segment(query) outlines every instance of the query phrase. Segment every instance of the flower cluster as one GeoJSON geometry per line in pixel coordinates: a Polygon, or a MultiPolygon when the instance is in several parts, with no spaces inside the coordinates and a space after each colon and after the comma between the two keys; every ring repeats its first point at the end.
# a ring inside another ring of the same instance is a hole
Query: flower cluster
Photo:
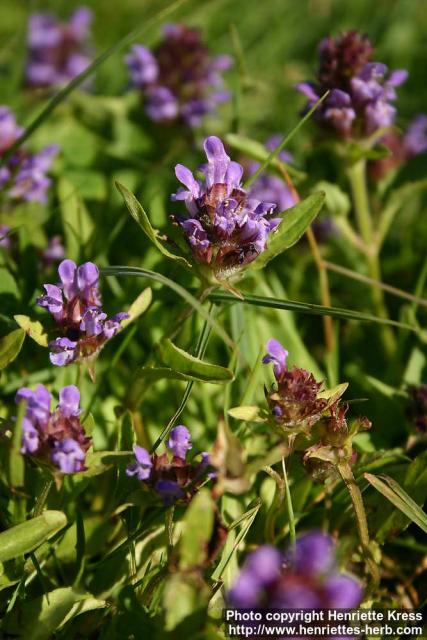
{"type": "Polygon", "coordinates": [[[317,531],[312,531],[300,536],[293,547],[283,554],[273,546],[263,545],[250,554],[246,560],[228,595],[229,606],[240,608],[246,608],[313,609],[342,608],[350,609],[358,606],[362,598],[362,589],[360,583],[350,575],[339,572],[336,562],[334,543],[330,536],[317,531]]]}
{"type": "MultiPolygon", "coordinates": [[[[34,155],[21,146],[0,168],[0,188],[11,201],[34,201],[44,203],[47,199],[47,190],[50,184],[50,180],[46,175],[58,150],[57,145],[50,145],[34,155]]],[[[5,106],[0,106],[0,159],[23,133],[23,129],[18,126],[14,114],[5,106]]]]}
{"type": "Polygon", "coordinates": [[[209,472],[209,457],[207,453],[201,453],[201,460],[197,463],[186,461],[186,454],[192,447],[190,434],[186,426],[180,425],[171,430],[166,446],[172,454],[172,459],[165,453],[160,456],[154,453],[150,455],[148,451],[139,445],[134,445],[135,462],[128,466],[126,471],[128,476],[135,476],[148,487],[154,490],[166,505],[172,504],[179,500],[189,501],[200,485],[206,478],[211,476],[209,472]]]}
{"type": "MultiPolygon", "coordinates": [[[[262,202],[274,203],[278,211],[282,212],[294,206],[297,202],[296,198],[289,187],[278,177],[264,172],[260,174],[252,184],[249,190],[249,196],[262,202]]],[[[267,141],[265,146],[268,151],[273,151],[282,140],[282,136],[278,135],[273,135],[267,141]]],[[[292,161],[292,155],[285,151],[279,152],[279,157],[282,161],[287,163],[292,161]]],[[[259,166],[258,162],[251,162],[248,168],[251,176],[258,170],[259,166]]]]}
{"type": "Polygon", "coordinates": [[[73,261],[68,259],[61,262],[58,268],[60,284],[44,284],[45,294],[37,299],[37,304],[50,312],[62,335],[49,343],[50,359],[53,365],[62,366],[78,361],[95,358],[102,346],[120,330],[122,321],[129,316],[126,312],[117,313],[109,319],[102,309],[102,303],[99,288],[99,271],[95,264],[87,262],[78,267],[73,261]]]}
{"type": "Polygon", "coordinates": [[[165,25],[163,41],[152,51],[141,45],[134,45],[125,60],[129,69],[132,85],[143,92],[145,103],[145,110],[149,118],[156,122],[160,122],[180,120],[189,126],[193,127],[199,124],[203,116],[215,110],[217,104],[226,101],[230,94],[224,90],[221,73],[230,67],[231,59],[224,55],[212,58],[207,47],[202,41],[200,32],[196,29],[174,24],[165,25]]]}
{"type": "Polygon", "coordinates": [[[264,364],[273,363],[273,370],[277,383],[277,387],[266,393],[269,406],[275,421],[281,426],[287,428],[301,427],[308,428],[319,421],[327,405],[327,399],[317,397],[324,383],[316,381],[312,373],[294,366],[290,371],[287,365],[288,351],[277,341],[272,339],[267,342],[267,354],[263,359],[264,364]]]}
{"type": "Polygon", "coordinates": [[[31,455],[46,463],[51,463],[64,474],[69,474],[84,470],[86,453],[91,445],[91,439],[86,436],[84,428],[80,420],[80,393],[77,387],[72,385],[62,388],[59,394],[59,403],[55,411],[51,411],[52,396],[44,385],[39,384],[34,391],[26,387],[19,389],[16,395],[16,403],[22,402],[26,404],[24,417],[22,423],[22,443],[21,452],[26,455],[31,455]]]}
{"type": "Polygon", "coordinates": [[[422,433],[427,433],[427,384],[422,384],[417,386],[415,385],[410,386],[408,390],[409,396],[411,403],[408,409],[408,417],[417,430],[422,433]]]}
{"type": "Polygon", "coordinates": [[[91,11],[86,7],[80,7],[74,11],[67,23],[60,23],[55,16],[47,13],[35,13],[30,18],[28,28],[28,57],[26,69],[26,82],[32,87],[42,88],[53,87],[66,84],[87,68],[91,61],[90,49],[88,42],[92,17],[91,11]]]}
{"type": "Polygon", "coordinates": [[[204,185],[195,179],[191,170],[180,164],[176,166],[175,172],[178,179],[186,188],[179,189],[172,199],[184,201],[188,212],[187,217],[173,217],[183,230],[186,238],[196,262],[207,267],[214,275],[217,280],[227,279],[243,266],[253,261],[266,249],[268,236],[280,224],[280,219],[270,217],[276,205],[270,202],[264,202],[252,197],[241,186],[243,167],[229,158],[220,139],[211,135],[203,143],[208,162],[201,169],[204,176],[204,185]]]}
{"type": "Polygon", "coordinates": [[[395,88],[399,86],[407,79],[407,72],[403,70],[396,70],[390,73],[384,64],[371,61],[373,50],[369,40],[354,30],[334,38],[330,37],[322,40],[319,47],[319,67],[316,83],[302,82],[296,88],[308,98],[307,111],[311,108],[327,90],[331,91],[313,115],[318,124],[332,131],[341,137],[361,137],[372,134],[379,129],[393,125],[396,112],[393,102],[397,99],[395,88]]]}

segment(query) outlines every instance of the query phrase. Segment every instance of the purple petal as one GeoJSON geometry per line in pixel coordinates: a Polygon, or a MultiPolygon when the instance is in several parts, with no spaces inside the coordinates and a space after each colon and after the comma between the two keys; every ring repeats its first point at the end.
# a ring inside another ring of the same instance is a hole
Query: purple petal
{"type": "Polygon", "coordinates": [[[214,183],[224,183],[227,170],[230,160],[229,156],[226,153],[222,142],[217,136],[209,136],[204,142],[204,148],[208,161],[208,166],[206,170],[206,184],[208,188],[211,188],[214,183]]]}
{"type": "Polygon", "coordinates": [[[273,371],[276,378],[278,381],[280,379],[287,368],[287,364],[286,363],[288,355],[288,351],[275,339],[270,339],[267,343],[267,355],[263,359],[263,363],[265,364],[273,362],[273,371]]]}
{"type": "Polygon", "coordinates": [[[63,474],[69,474],[81,471],[84,467],[85,454],[78,443],[73,438],[66,438],[60,442],[55,442],[54,446],[54,450],[51,456],[53,464],[58,467],[63,474]]]}
{"type": "Polygon", "coordinates": [[[78,388],[74,385],[70,385],[62,388],[59,394],[59,402],[58,406],[63,416],[68,417],[74,416],[78,416],[81,412],[79,407],[80,401],[80,392],[78,388]]]}
{"type": "Polygon", "coordinates": [[[333,608],[352,609],[358,606],[362,599],[363,592],[360,583],[351,577],[343,574],[339,575],[334,575],[328,578],[324,586],[325,591],[329,600],[329,607],[333,608]]]}
{"type": "Polygon", "coordinates": [[[182,425],[179,425],[171,430],[168,440],[166,444],[169,449],[173,452],[174,456],[178,457],[185,460],[187,451],[192,448],[191,441],[190,443],[191,437],[190,433],[186,427],[182,425]]]}
{"type": "Polygon", "coordinates": [[[175,174],[177,178],[180,182],[186,186],[189,192],[193,198],[198,198],[200,194],[200,187],[199,183],[195,179],[192,173],[188,168],[181,164],[177,164],[175,168],[175,174]]]}

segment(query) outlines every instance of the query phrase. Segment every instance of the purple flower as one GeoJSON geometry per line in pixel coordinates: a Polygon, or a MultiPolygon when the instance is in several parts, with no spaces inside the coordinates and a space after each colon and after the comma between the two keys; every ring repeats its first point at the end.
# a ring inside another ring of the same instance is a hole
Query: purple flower
{"type": "Polygon", "coordinates": [[[73,362],[95,357],[105,343],[121,329],[121,322],[128,317],[127,313],[121,312],[108,319],[107,314],[103,312],[101,297],[99,289],[99,271],[95,263],[87,262],[78,267],[72,260],[63,260],[58,267],[60,283],[56,284],[44,284],[45,294],[37,299],[37,304],[46,309],[51,313],[62,335],[50,342],[50,361],[57,366],[64,366],[73,362]]]}
{"type": "Polygon", "coordinates": [[[138,445],[134,445],[133,450],[135,455],[136,463],[132,464],[127,467],[126,472],[128,476],[136,476],[140,481],[147,480],[150,476],[152,466],[153,466],[150,455],[146,449],[138,445]]]}
{"type": "Polygon", "coordinates": [[[46,462],[50,462],[64,474],[74,473],[85,469],[85,459],[86,453],[90,446],[91,440],[85,433],[84,428],[80,421],[80,392],[74,385],[66,386],[60,390],[58,407],[52,413],[51,408],[52,397],[48,390],[42,385],[38,385],[34,391],[26,387],[19,389],[16,395],[16,403],[25,402],[26,406],[25,414],[22,424],[22,440],[21,453],[34,456],[46,462]]]}
{"type": "MultiPolygon", "coordinates": [[[[0,186],[10,201],[33,201],[45,203],[47,199],[47,192],[51,182],[47,175],[53,160],[58,151],[57,145],[50,145],[38,153],[34,154],[29,153],[24,147],[20,147],[7,161],[0,169],[0,186]]],[[[7,151],[22,134],[24,130],[17,126],[15,116],[7,107],[1,106],[0,111],[0,156],[7,151]]]]}
{"type": "Polygon", "coordinates": [[[271,338],[267,344],[267,354],[263,359],[263,364],[273,363],[273,371],[278,385],[265,393],[273,417],[277,424],[285,428],[298,428],[304,431],[320,420],[327,403],[326,399],[317,397],[323,384],[322,382],[317,382],[311,373],[295,366],[290,370],[287,366],[288,351],[277,341],[271,338]]]}
{"type": "Polygon", "coordinates": [[[65,255],[65,251],[64,247],[62,243],[62,238],[60,235],[56,235],[49,239],[47,247],[42,252],[41,256],[43,263],[46,267],[56,262],[63,260],[65,255]]]}
{"type": "Polygon", "coordinates": [[[69,474],[84,470],[85,453],[76,441],[71,438],[66,438],[59,442],[55,442],[54,446],[54,450],[51,457],[53,464],[58,467],[63,474],[69,474]]]}
{"type": "Polygon", "coordinates": [[[396,88],[407,80],[406,70],[396,70],[389,73],[385,64],[371,61],[372,49],[368,39],[354,31],[336,37],[323,40],[319,49],[319,58],[320,64],[316,83],[301,82],[296,88],[308,98],[306,110],[310,109],[321,96],[329,89],[330,93],[314,113],[314,120],[321,126],[331,130],[341,137],[361,137],[372,134],[379,129],[391,126],[395,118],[396,110],[392,103],[397,99],[396,88]]]}
{"type": "Polygon", "coordinates": [[[279,381],[287,369],[286,361],[289,353],[278,341],[274,339],[270,339],[267,344],[267,355],[263,359],[263,363],[266,364],[273,362],[273,369],[275,377],[279,381]]]}
{"type": "Polygon", "coordinates": [[[208,478],[213,478],[215,474],[209,473],[209,455],[202,452],[202,461],[193,460],[189,462],[185,461],[187,451],[192,447],[190,443],[190,433],[186,427],[180,425],[171,430],[166,447],[171,450],[173,457],[165,453],[161,455],[154,453],[150,455],[148,451],[138,445],[134,446],[135,461],[127,466],[126,472],[128,476],[134,476],[157,495],[165,505],[170,505],[179,500],[189,502],[202,483],[208,478]]]}
{"type": "Polygon", "coordinates": [[[161,498],[164,504],[167,506],[174,504],[178,500],[184,497],[184,492],[181,488],[177,482],[170,480],[164,479],[166,480],[158,480],[155,485],[155,489],[161,498]]]}
{"type": "Polygon", "coordinates": [[[427,114],[418,114],[410,124],[404,136],[403,143],[404,141],[404,146],[409,156],[413,156],[427,152],[427,114]]]}
{"type": "Polygon", "coordinates": [[[136,44],[132,48],[130,53],[125,57],[125,61],[128,67],[130,73],[132,85],[138,88],[142,88],[151,83],[155,82],[157,79],[159,71],[158,65],[155,58],[149,49],[144,46],[136,44]]]}
{"type": "Polygon", "coordinates": [[[269,234],[276,228],[278,221],[270,217],[276,205],[253,198],[241,186],[243,167],[229,158],[220,139],[212,135],[203,142],[208,162],[201,169],[205,179],[203,184],[195,179],[189,168],[179,164],[175,168],[176,177],[185,186],[172,195],[172,200],[183,200],[188,213],[186,217],[173,217],[183,230],[195,260],[202,265],[208,266],[217,280],[227,279],[246,264],[252,262],[266,247],[269,234]]]}
{"type": "Polygon", "coordinates": [[[28,28],[28,56],[26,70],[26,79],[28,84],[33,87],[44,88],[66,84],[79,74],[90,64],[91,56],[88,44],[92,19],[91,11],[86,7],[79,7],[72,15],[68,23],[60,23],[53,15],[46,13],[35,13],[30,18],[28,28]]]}
{"type": "Polygon", "coordinates": [[[173,452],[173,455],[184,460],[185,460],[187,451],[193,448],[190,441],[191,437],[190,433],[186,427],[182,425],[179,425],[171,430],[167,443],[167,447],[173,452]]]}
{"type": "Polygon", "coordinates": [[[362,589],[360,583],[351,576],[337,572],[334,545],[331,538],[319,532],[313,531],[298,538],[294,548],[283,555],[272,546],[262,546],[248,556],[240,572],[228,594],[228,601],[231,606],[241,608],[261,608],[265,607],[294,609],[305,608],[327,609],[332,608],[354,608],[360,604],[362,597],[362,589]]]}
{"type": "Polygon", "coordinates": [[[149,118],[156,122],[167,122],[179,120],[191,127],[198,126],[205,115],[214,111],[218,104],[229,99],[230,94],[223,89],[222,73],[231,66],[231,59],[227,56],[211,57],[206,46],[202,41],[199,30],[175,24],[164,25],[163,38],[159,45],[152,51],[141,45],[134,45],[125,59],[129,72],[132,85],[141,91],[145,104],[145,110],[149,118]]]}

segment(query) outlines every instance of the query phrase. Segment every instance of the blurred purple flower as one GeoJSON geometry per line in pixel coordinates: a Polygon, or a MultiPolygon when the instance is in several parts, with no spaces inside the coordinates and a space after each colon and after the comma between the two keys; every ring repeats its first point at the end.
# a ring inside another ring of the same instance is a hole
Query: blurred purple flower
{"type": "Polygon", "coordinates": [[[321,126],[331,130],[341,137],[361,137],[372,134],[379,129],[391,126],[395,118],[396,110],[392,103],[397,99],[396,88],[406,81],[408,73],[404,70],[396,70],[389,73],[385,64],[370,61],[373,51],[368,39],[355,31],[351,31],[337,37],[323,40],[319,48],[319,69],[316,83],[303,82],[297,85],[297,90],[304,94],[308,100],[305,110],[308,111],[328,89],[329,94],[315,112],[313,118],[321,126]]]}
{"type": "Polygon", "coordinates": [[[72,260],[63,260],[58,267],[60,283],[55,285],[51,284],[44,284],[45,294],[37,299],[37,304],[46,309],[51,313],[62,335],[50,342],[50,358],[53,365],[64,366],[73,362],[94,358],[107,341],[113,337],[121,328],[121,322],[129,315],[123,312],[116,314],[109,319],[102,309],[102,302],[99,290],[99,272],[97,266],[91,262],[87,262],[78,267],[72,260]]]}
{"type": "Polygon", "coordinates": [[[228,594],[229,606],[240,608],[287,608],[291,609],[308,608],[324,609],[333,608],[355,608],[360,604],[363,592],[360,583],[350,575],[339,573],[336,566],[334,543],[330,537],[320,532],[314,531],[301,535],[297,540],[294,548],[289,549],[287,553],[281,554],[276,548],[269,546],[260,547],[249,555],[228,594]]]}
{"type": "Polygon", "coordinates": [[[403,143],[409,157],[424,153],[427,151],[427,114],[419,114],[413,119],[404,135],[403,143]]]}
{"type": "Polygon", "coordinates": [[[253,198],[240,186],[244,167],[229,158],[220,139],[212,135],[203,142],[208,162],[201,169],[205,179],[204,185],[195,179],[189,168],[179,164],[175,168],[176,177],[186,188],[181,188],[172,196],[172,200],[184,200],[189,216],[185,217],[173,217],[183,230],[195,260],[210,269],[218,280],[228,278],[245,265],[253,261],[266,247],[269,234],[276,228],[281,220],[270,217],[276,205],[253,198]]]}
{"type": "Polygon", "coordinates": [[[408,391],[410,402],[407,411],[407,415],[412,424],[419,432],[424,434],[427,433],[427,384],[423,384],[419,385],[413,385],[409,386],[408,391]]]}
{"type": "Polygon", "coordinates": [[[44,386],[39,384],[34,391],[26,387],[19,389],[16,395],[16,403],[25,402],[26,406],[25,416],[22,422],[22,443],[21,452],[26,455],[32,455],[46,462],[50,462],[64,474],[69,474],[84,470],[86,453],[90,446],[91,440],[85,433],[84,428],[80,421],[80,391],[73,385],[62,388],[59,395],[59,403],[55,411],[51,411],[52,396],[44,386]]]}
{"type": "Polygon", "coordinates": [[[65,249],[62,243],[62,236],[56,235],[49,239],[47,247],[42,251],[41,256],[42,261],[45,267],[49,266],[64,259],[65,253],[65,249]]]}
{"type": "Polygon", "coordinates": [[[207,46],[202,41],[200,32],[196,29],[174,24],[164,25],[163,38],[159,45],[152,51],[141,45],[134,45],[125,59],[129,72],[132,85],[141,91],[145,101],[145,109],[149,118],[156,122],[164,122],[180,120],[190,127],[197,127],[205,115],[214,111],[218,104],[229,99],[230,94],[223,89],[222,73],[231,66],[231,58],[223,55],[214,58],[210,56],[207,46]]]}
{"type": "Polygon", "coordinates": [[[28,56],[26,70],[26,79],[29,86],[40,88],[53,87],[66,84],[87,68],[91,61],[91,52],[88,44],[92,19],[92,14],[89,8],[82,6],[74,11],[67,23],[61,23],[54,15],[47,13],[35,13],[29,18],[28,33],[28,56]]]}
{"type": "MultiPolygon", "coordinates": [[[[21,146],[6,162],[0,169],[0,186],[10,201],[33,201],[45,203],[47,199],[47,192],[51,182],[47,175],[53,160],[58,151],[58,145],[50,145],[34,155],[21,146]]],[[[1,105],[0,110],[0,158],[23,133],[23,129],[17,125],[15,117],[7,107],[1,105]]]]}

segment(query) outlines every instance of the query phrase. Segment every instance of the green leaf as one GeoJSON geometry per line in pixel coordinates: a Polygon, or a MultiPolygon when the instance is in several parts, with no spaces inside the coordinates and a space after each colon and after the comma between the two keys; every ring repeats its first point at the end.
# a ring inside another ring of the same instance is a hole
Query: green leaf
{"type": "Polygon", "coordinates": [[[185,633],[181,634],[177,633],[176,637],[196,637],[196,629],[202,629],[205,623],[206,615],[205,611],[207,606],[210,593],[209,589],[199,576],[191,573],[186,574],[176,573],[170,575],[166,582],[163,597],[163,605],[165,612],[165,627],[167,631],[173,630],[180,624],[186,624],[186,618],[189,622],[189,626],[185,629],[185,633]]]}
{"type": "Polygon", "coordinates": [[[369,483],[412,521],[422,529],[427,534],[427,514],[421,508],[394,479],[386,475],[379,477],[365,472],[364,476],[369,483]]]}
{"type": "Polygon", "coordinates": [[[262,414],[262,410],[257,406],[240,406],[232,408],[228,411],[228,415],[229,415],[235,419],[248,422],[254,422],[261,423],[266,422],[266,418],[262,414]]]}
{"type": "Polygon", "coordinates": [[[91,449],[86,456],[85,464],[88,468],[84,471],[77,474],[74,479],[92,477],[102,474],[119,464],[123,464],[131,461],[133,454],[131,451],[122,451],[118,452],[112,451],[105,451],[93,452],[91,449]]]}
{"type": "Polygon", "coordinates": [[[213,531],[215,515],[215,504],[208,489],[201,489],[193,499],[184,517],[183,524],[184,527],[179,546],[180,554],[180,569],[187,570],[193,567],[198,567],[203,565],[207,558],[208,552],[208,547],[213,531]]]}
{"type": "Polygon", "coordinates": [[[127,311],[129,317],[122,321],[120,326],[125,327],[135,320],[146,311],[151,303],[152,299],[152,291],[150,287],[145,288],[141,294],[136,298],[127,311]]]}
{"type": "Polygon", "coordinates": [[[25,331],[21,328],[13,331],[0,339],[0,369],[3,369],[9,365],[18,355],[21,350],[25,337],[25,331]]]}
{"type": "Polygon", "coordinates": [[[5,629],[10,633],[19,633],[20,638],[31,638],[31,640],[50,640],[58,629],[62,627],[70,620],[76,616],[85,612],[106,607],[106,602],[95,598],[87,593],[78,591],[71,587],[62,587],[54,590],[43,596],[24,603],[18,619],[16,615],[9,616],[6,620],[5,629]]]}
{"type": "MultiPolygon", "coordinates": [[[[143,367],[136,373],[137,379],[144,379],[146,382],[151,384],[163,379],[191,382],[197,382],[199,381],[206,382],[206,380],[197,376],[184,373],[165,367],[143,367]]],[[[223,381],[216,382],[211,380],[208,382],[217,383],[222,383],[223,381]]]]}
{"type": "Polygon", "coordinates": [[[312,191],[321,191],[325,193],[325,205],[329,212],[333,216],[346,216],[349,212],[351,208],[351,202],[347,193],[341,190],[339,186],[333,183],[325,181],[318,181],[312,191]]]}
{"type": "Polygon", "coordinates": [[[48,347],[48,343],[49,341],[48,336],[44,329],[43,325],[38,321],[32,320],[29,316],[23,315],[15,315],[14,318],[18,325],[24,330],[26,334],[38,344],[44,347],[48,347]]]}
{"type": "Polygon", "coordinates": [[[234,379],[234,375],[231,370],[218,365],[207,363],[177,347],[168,339],[161,342],[158,348],[160,356],[164,364],[181,374],[187,375],[191,379],[214,383],[224,383],[229,382],[234,379]]]}
{"type": "Polygon", "coordinates": [[[276,230],[270,234],[266,250],[260,254],[258,258],[251,263],[248,268],[257,269],[264,268],[266,264],[292,246],[298,241],[310,225],[322,207],[325,199],[325,195],[322,191],[309,196],[290,209],[284,212],[282,221],[276,230]]]}
{"type": "Polygon", "coordinates": [[[1,533],[0,534],[0,562],[4,562],[30,552],[34,550],[66,526],[67,522],[66,515],[60,511],[52,511],[46,510],[42,515],[15,526],[1,533]]]}
{"type": "Polygon", "coordinates": [[[15,279],[9,271],[9,270],[3,267],[0,267],[0,294],[8,294],[14,297],[19,299],[20,295],[18,286],[15,279]]]}
{"type": "Polygon", "coordinates": [[[116,186],[122,195],[126,205],[130,213],[142,229],[148,238],[164,256],[185,265],[187,267],[191,268],[191,264],[183,257],[172,253],[167,249],[161,240],[163,239],[159,231],[152,227],[148,217],[142,206],[134,195],[123,185],[117,182],[116,181],[116,186]]]}
{"type": "Polygon", "coordinates": [[[328,402],[325,408],[326,409],[333,405],[336,401],[340,399],[347,389],[349,384],[346,382],[337,385],[331,389],[328,389],[321,391],[317,394],[317,398],[326,399],[328,402]]]}

